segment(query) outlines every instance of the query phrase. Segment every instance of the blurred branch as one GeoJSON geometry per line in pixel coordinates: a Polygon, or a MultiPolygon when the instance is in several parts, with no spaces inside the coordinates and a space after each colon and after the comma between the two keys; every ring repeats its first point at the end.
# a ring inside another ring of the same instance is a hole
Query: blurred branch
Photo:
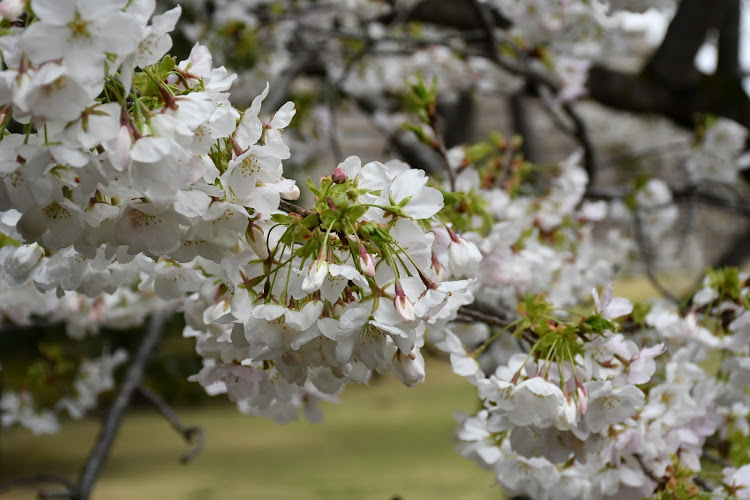
{"type": "Polygon", "coordinates": [[[510,322],[501,317],[497,316],[473,309],[468,306],[462,306],[458,312],[459,318],[464,318],[473,321],[481,322],[491,326],[503,328],[508,326],[510,322]]]}
{"type": "Polygon", "coordinates": [[[88,500],[102,467],[108,456],[126,410],[130,403],[132,395],[141,383],[144,373],[146,364],[158,344],[163,332],[165,322],[172,312],[168,309],[154,314],[150,319],[143,338],[110,407],[98,436],[75,484],[61,475],[43,473],[17,478],[0,484],[0,492],[16,487],[43,482],[57,483],[65,487],[63,491],[53,492],[41,492],[40,496],[44,498],[66,498],[76,500],[88,500]]]}
{"type": "MultiPolygon", "coordinates": [[[[672,199],[675,204],[697,204],[714,208],[746,217],[750,217],[750,200],[745,198],[730,185],[704,182],[703,184],[692,184],[682,188],[672,189],[672,199]],[[723,196],[710,189],[720,187],[728,192],[730,196],[723,196]]],[[[632,192],[632,188],[621,186],[613,186],[609,187],[589,187],[584,195],[586,199],[605,200],[622,199],[632,192]]],[[[655,209],[661,207],[649,207],[655,209]]]]}
{"type": "Polygon", "coordinates": [[[103,465],[107,458],[122,421],[125,412],[130,403],[133,392],[140,386],[143,378],[146,364],[159,342],[163,332],[165,323],[172,312],[170,308],[154,314],[150,319],[144,336],[128,369],[125,377],[108,411],[102,427],[89,456],[80,473],[78,481],[75,487],[71,492],[70,498],[77,500],[88,500],[103,465]]]}
{"type": "Polygon", "coordinates": [[[750,100],[744,90],[739,78],[731,78],[720,74],[701,77],[696,86],[676,91],[665,84],[646,75],[621,73],[601,66],[593,66],[589,71],[587,86],[590,97],[608,106],[626,111],[661,114],[688,128],[693,128],[696,113],[708,113],[732,119],[745,126],[750,128],[750,100]]]}
{"type": "MultiPolygon", "coordinates": [[[[740,267],[747,258],[750,250],[750,229],[746,229],[740,237],[735,240],[732,244],[711,266],[715,268],[732,267],[740,267]]],[[[699,281],[697,285],[701,285],[699,281]]]]}
{"type": "Polygon", "coordinates": [[[368,114],[376,128],[388,139],[389,143],[411,167],[424,169],[429,175],[438,172],[443,160],[436,151],[421,143],[414,134],[398,127],[391,127],[376,118],[377,112],[393,109],[394,105],[384,98],[375,96],[364,97],[351,94],[342,89],[342,94],[354,101],[360,110],[368,114]]]}
{"type": "Polygon", "coordinates": [[[642,221],[638,209],[632,211],[635,236],[641,254],[641,258],[644,264],[647,276],[653,285],[663,296],[676,305],[680,305],[680,299],[673,294],[660,282],[655,273],[649,244],[643,229],[642,221]]]}
{"type": "Polygon", "coordinates": [[[599,66],[592,67],[589,72],[587,87],[592,98],[608,106],[629,111],[661,114],[686,127],[693,128],[696,113],[708,113],[729,118],[750,128],[750,99],[743,89],[738,57],[739,43],[739,0],[718,0],[712,3],[701,0],[683,0],[670,24],[664,40],[642,72],[638,74],[625,74],[599,66]],[[694,65],[695,55],[704,42],[708,33],[712,29],[719,29],[719,59],[716,72],[712,75],[702,75],[694,65]]]}
{"type": "MultiPolygon", "coordinates": [[[[480,14],[486,34],[488,57],[499,67],[511,73],[524,78],[530,88],[536,89],[540,93],[546,90],[555,95],[560,91],[561,87],[558,81],[550,76],[533,69],[525,61],[525,56],[520,50],[516,50],[516,54],[522,62],[520,65],[511,63],[497,53],[500,43],[495,35],[494,27],[490,19],[489,6],[480,0],[472,0],[475,10],[480,14]]],[[[569,135],[578,142],[584,151],[584,167],[589,177],[589,184],[594,184],[598,168],[595,150],[584,121],[570,103],[564,103],[559,106],[562,111],[572,123],[572,127],[560,127],[562,131],[569,135]]],[[[551,106],[549,99],[545,104],[547,108],[551,106]]]]}
{"type": "Polygon", "coordinates": [[[664,39],[646,66],[645,73],[650,75],[670,89],[675,90],[694,87],[700,79],[700,74],[694,63],[695,57],[698,51],[703,44],[710,29],[718,27],[723,18],[728,6],[733,0],[716,0],[710,3],[703,0],[684,0],[680,3],[675,15],[671,21],[664,39]]]}
{"type": "Polygon", "coordinates": [[[408,13],[407,20],[424,22],[462,30],[472,30],[483,27],[488,21],[494,27],[506,29],[512,26],[511,21],[498,10],[488,5],[486,11],[487,19],[483,19],[486,14],[482,13],[478,16],[476,10],[472,9],[473,0],[422,0],[408,13]]]}
{"type": "Polygon", "coordinates": [[[634,456],[645,475],[652,481],[658,484],[657,491],[663,486],[666,481],[664,478],[660,478],[655,475],[654,472],[649,469],[646,465],[641,455],[635,452],[634,456]]]}
{"type": "Polygon", "coordinates": [[[509,100],[514,132],[523,138],[520,149],[523,156],[526,160],[533,163],[538,161],[536,142],[531,125],[528,118],[528,114],[524,100],[525,96],[525,92],[516,92],[511,95],[509,100]]]}
{"type": "Polygon", "coordinates": [[[175,431],[179,433],[188,444],[193,444],[193,447],[184,455],[180,459],[181,464],[186,464],[201,452],[204,445],[204,434],[202,428],[198,426],[187,427],[183,425],[173,408],[157,393],[142,385],[137,390],[156,407],[169,422],[175,431]],[[193,442],[195,437],[195,444],[193,442]]]}
{"type": "Polygon", "coordinates": [[[731,77],[737,78],[741,77],[742,70],[739,57],[740,33],[740,19],[741,15],[740,0],[726,0],[727,5],[719,28],[718,49],[718,58],[716,71],[731,77]]]}

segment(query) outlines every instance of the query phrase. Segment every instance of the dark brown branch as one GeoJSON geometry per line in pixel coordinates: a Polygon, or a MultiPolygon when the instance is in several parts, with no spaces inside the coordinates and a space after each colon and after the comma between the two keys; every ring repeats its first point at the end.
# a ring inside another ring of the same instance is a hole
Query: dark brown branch
{"type": "Polygon", "coordinates": [[[305,217],[314,213],[313,211],[301,207],[295,204],[282,199],[280,200],[279,209],[286,212],[291,213],[296,213],[304,217],[305,217]]]}
{"type": "Polygon", "coordinates": [[[574,125],[572,135],[583,149],[583,163],[588,176],[588,181],[589,185],[595,184],[598,168],[598,161],[595,148],[589,134],[585,123],[578,113],[574,110],[571,103],[564,103],[562,107],[574,125]]]}
{"type": "Polygon", "coordinates": [[[71,494],[71,498],[78,500],[88,500],[96,480],[107,458],[118,431],[125,412],[130,403],[133,392],[138,388],[142,381],[146,364],[159,342],[167,319],[171,314],[172,310],[164,310],[157,313],[150,319],[144,336],[128,369],[125,377],[108,411],[102,427],[90,454],[80,473],[77,484],[71,494]]]}
{"type": "MultiPolygon", "coordinates": [[[[440,171],[443,160],[436,151],[420,142],[413,133],[400,129],[393,131],[386,130],[375,122],[376,127],[387,137],[392,148],[396,150],[406,163],[415,168],[421,168],[429,174],[434,174],[440,171]]],[[[390,110],[395,109],[390,101],[373,96],[367,97],[353,95],[346,93],[342,89],[342,94],[353,100],[360,110],[372,117],[379,110],[390,110]]]]}
{"type": "Polygon", "coordinates": [[[695,122],[696,113],[708,113],[732,119],[745,126],[750,128],[750,100],[742,87],[740,80],[722,75],[702,76],[695,86],[677,91],[648,76],[622,73],[608,69],[602,66],[593,66],[589,71],[587,87],[591,98],[611,107],[628,111],[663,115],[688,128],[692,128],[695,122]]]}
{"type": "Polygon", "coordinates": [[[503,328],[507,327],[510,323],[510,321],[506,321],[504,318],[500,317],[470,308],[470,306],[462,306],[458,312],[459,316],[475,321],[481,322],[491,326],[503,328]]]}
{"type": "Polygon", "coordinates": [[[697,475],[693,477],[693,482],[704,491],[709,492],[713,491],[715,489],[708,484],[708,483],[698,476],[697,475]]]}
{"type": "Polygon", "coordinates": [[[436,110],[433,109],[429,114],[429,125],[433,133],[434,139],[433,149],[436,151],[442,160],[443,166],[448,178],[451,191],[455,191],[455,174],[450,164],[447,151],[441,131],[437,122],[437,117],[436,110]]]}
{"type": "Polygon", "coordinates": [[[137,390],[156,407],[169,422],[173,429],[182,436],[185,441],[189,444],[193,444],[192,448],[179,459],[182,464],[187,464],[200,453],[204,445],[204,434],[202,428],[198,426],[187,427],[183,425],[173,408],[157,393],[141,385],[137,390]]]}
{"type": "Polygon", "coordinates": [[[467,314],[471,314],[475,313],[483,315],[486,317],[492,317],[503,324],[497,326],[506,326],[512,322],[515,319],[512,314],[480,301],[476,301],[473,303],[460,308],[460,312],[470,312],[467,314]]]}
{"type": "Polygon", "coordinates": [[[729,77],[741,78],[741,68],[739,58],[740,30],[740,17],[741,13],[740,4],[740,0],[726,0],[727,5],[719,28],[717,73],[721,73],[729,77]]]}
{"type": "Polygon", "coordinates": [[[744,231],[742,235],[734,241],[730,247],[713,263],[712,267],[716,268],[731,267],[741,267],[750,252],[750,229],[744,231]]]}
{"type": "Polygon", "coordinates": [[[641,468],[648,478],[660,486],[666,482],[664,478],[660,478],[655,475],[645,464],[641,455],[637,453],[633,455],[641,468]]]}
{"type": "MultiPolygon", "coordinates": [[[[462,30],[472,30],[483,27],[484,22],[471,7],[472,0],[422,0],[408,13],[407,20],[424,22],[462,30]]],[[[511,27],[511,22],[496,9],[487,7],[489,19],[493,26],[505,29],[511,27]]]]}
{"type": "MultiPolygon", "coordinates": [[[[532,70],[528,64],[515,65],[505,60],[498,52],[499,43],[495,35],[494,26],[491,22],[488,4],[476,0],[472,0],[474,8],[481,18],[486,32],[487,48],[488,57],[501,68],[513,74],[524,77],[529,88],[544,92],[544,87],[553,93],[558,93],[560,89],[560,84],[549,76],[532,70]]],[[[560,107],[573,124],[572,128],[561,127],[562,131],[574,138],[584,150],[584,166],[589,178],[589,184],[594,184],[598,168],[595,150],[591,141],[584,121],[570,103],[565,103],[560,107]]],[[[526,56],[517,50],[518,57],[523,61],[526,56]]]]}
{"type": "Polygon", "coordinates": [[[646,72],[672,90],[691,88],[699,82],[700,74],[694,64],[695,55],[703,44],[710,29],[718,27],[723,18],[729,3],[734,0],[716,0],[709,2],[702,0],[683,0],[669,26],[664,40],[653,56],[646,68],[646,72]]]}
{"type": "Polygon", "coordinates": [[[533,163],[538,161],[537,148],[535,144],[535,139],[531,125],[529,122],[528,112],[524,101],[525,97],[525,92],[516,92],[510,96],[509,100],[514,133],[515,132],[523,138],[521,146],[521,152],[526,160],[533,163]]]}

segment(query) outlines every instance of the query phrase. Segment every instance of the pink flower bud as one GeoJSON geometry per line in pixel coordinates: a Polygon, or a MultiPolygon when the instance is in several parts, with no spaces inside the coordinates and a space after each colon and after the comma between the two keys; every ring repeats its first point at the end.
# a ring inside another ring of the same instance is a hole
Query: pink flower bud
{"type": "Polygon", "coordinates": [[[22,0],[2,0],[0,3],[0,16],[11,21],[15,20],[24,12],[25,2],[22,0]]]}
{"type": "Polygon", "coordinates": [[[359,263],[363,273],[367,276],[371,277],[375,275],[375,269],[374,262],[372,256],[366,249],[364,245],[360,244],[359,251],[359,263]]]}
{"type": "Polygon", "coordinates": [[[414,321],[416,318],[412,303],[405,294],[401,286],[399,281],[396,281],[395,286],[396,296],[394,299],[394,304],[398,313],[404,321],[414,321]]]}
{"type": "Polygon", "coordinates": [[[578,405],[578,410],[582,416],[586,413],[587,406],[588,396],[586,389],[583,386],[579,385],[576,390],[577,399],[578,405]]]}
{"type": "Polygon", "coordinates": [[[332,177],[333,182],[337,184],[341,184],[345,182],[347,179],[347,173],[344,169],[340,167],[336,167],[334,170],[332,177]]]}

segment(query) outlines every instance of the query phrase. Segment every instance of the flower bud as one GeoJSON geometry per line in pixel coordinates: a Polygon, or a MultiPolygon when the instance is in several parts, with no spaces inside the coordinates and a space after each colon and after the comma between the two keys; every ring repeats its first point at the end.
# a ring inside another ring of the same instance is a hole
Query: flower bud
{"type": "Polygon", "coordinates": [[[586,389],[583,386],[579,385],[576,390],[576,393],[578,401],[578,410],[582,416],[586,413],[587,406],[588,396],[586,389]]]}
{"type": "Polygon", "coordinates": [[[347,173],[344,169],[340,167],[336,167],[334,170],[332,177],[333,182],[337,184],[341,184],[345,182],[347,179],[347,173]]]}
{"type": "Polygon", "coordinates": [[[406,296],[402,287],[401,286],[399,281],[396,281],[395,286],[396,296],[394,299],[394,304],[398,313],[404,321],[414,321],[416,318],[412,302],[406,296]]]}
{"type": "Polygon", "coordinates": [[[299,187],[295,185],[292,190],[280,193],[280,197],[283,199],[288,200],[298,200],[300,196],[301,193],[299,187]]]}
{"type": "Polygon", "coordinates": [[[25,3],[23,0],[0,0],[0,16],[11,21],[15,20],[24,12],[25,3]]]}
{"type": "Polygon", "coordinates": [[[312,262],[304,279],[301,287],[305,292],[310,293],[319,290],[328,274],[328,261],[319,258],[312,262]]]}
{"type": "Polygon", "coordinates": [[[404,355],[399,349],[394,356],[393,371],[397,378],[407,387],[411,387],[424,381],[425,377],[425,362],[421,353],[417,348],[413,348],[408,355],[404,355]]]}
{"type": "Polygon", "coordinates": [[[558,406],[556,414],[554,418],[554,424],[557,429],[565,431],[570,429],[576,425],[580,416],[578,411],[576,402],[573,398],[567,397],[562,404],[558,406]]]}
{"type": "Polygon", "coordinates": [[[250,225],[246,234],[248,236],[247,240],[251,247],[260,258],[265,259],[268,257],[269,253],[265,236],[262,229],[256,225],[250,225]]]}
{"type": "Polygon", "coordinates": [[[363,244],[360,244],[359,249],[359,263],[363,273],[367,276],[371,277],[375,275],[375,269],[374,262],[372,256],[366,249],[363,244]]]}

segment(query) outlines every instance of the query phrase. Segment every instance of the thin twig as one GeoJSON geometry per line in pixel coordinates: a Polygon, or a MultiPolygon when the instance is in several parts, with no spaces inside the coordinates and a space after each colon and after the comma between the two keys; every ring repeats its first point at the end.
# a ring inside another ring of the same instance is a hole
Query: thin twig
{"type": "Polygon", "coordinates": [[[179,459],[182,464],[187,464],[200,453],[204,445],[204,433],[201,427],[197,426],[186,427],[182,423],[174,410],[160,395],[142,385],[137,390],[156,407],[169,422],[173,429],[182,436],[185,441],[189,444],[193,444],[192,448],[179,459]]]}
{"type": "Polygon", "coordinates": [[[703,490],[703,491],[710,492],[714,490],[707,482],[698,476],[697,475],[693,477],[693,482],[703,490]]]}
{"type": "Polygon", "coordinates": [[[289,213],[296,213],[305,217],[314,213],[314,211],[303,208],[295,204],[282,199],[280,200],[279,209],[289,213]]]}
{"type": "Polygon", "coordinates": [[[434,138],[434,144],[433,149],[439,154],[443,161],[448,178],[451,192],[456,190],[456,177],[449,160],[447,150],[437,123],[437,117],[435,112],[431,112],[429,118],[429,125],[432,130],[434,138]]]}
{"type": "Polygon", "coordinates": [[[661,283],[656,276],[654,269],[648,242],[644,232],[639,212],[639,208],[633,211],[633,218],[635,234],[647,275],[654,287],[666,298],[678,306],[681,301],[665,287],[661,283]]]}
{"type": "Polygon", "coordinates": [[[506,320],[503,318],[463,306],[458,309],[458,314],[467,319],[484,323],[490,326],[505,328],[512,322],[506,320]]]}
{"type": "Polygon", "coordinates": [[[656,485],[661,485],[665,482],[664,478],[660,478],[655,475],[646,465],[643,460],[640,454],[637,453],[633,455],[637,461],[641,468],[648,478],[658,484],[656,485]]]}
{"type": "Polygon", "coordinates": [[[141,383],[144,373],[146,364],[160,340],[165,322],[172,312],[170,309],[160,311],[152,316],[146,328],[146,332],[130,365],[123,381],[107,414],[97,439],[81,472],[76,486],[72,493],[71,498],[78,500],[88,500],[94,484],[109,453],[119,428],[125,412],[130,403],[132,395],[141,383]]]}
{"type": "Polygon", "coordinates": [[[705,450],[701,458],[711,462],[722,466],[723,467],[731,467],[732,464],[727,460],[719,456],[708,453],[705,450]]]}

